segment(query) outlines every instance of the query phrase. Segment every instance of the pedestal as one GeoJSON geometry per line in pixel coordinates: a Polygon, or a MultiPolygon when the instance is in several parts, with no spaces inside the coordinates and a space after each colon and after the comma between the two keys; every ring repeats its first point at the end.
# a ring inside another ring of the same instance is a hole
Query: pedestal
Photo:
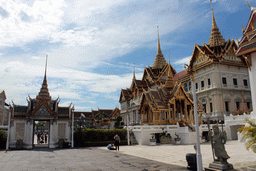
{"type": "Polygon", "coordinates": [[[216,169],[224,171],[225,170],[232,170],[233,169],[233,165],[228,163],[210,163],[209,165],[209,169],[216,169]]]}

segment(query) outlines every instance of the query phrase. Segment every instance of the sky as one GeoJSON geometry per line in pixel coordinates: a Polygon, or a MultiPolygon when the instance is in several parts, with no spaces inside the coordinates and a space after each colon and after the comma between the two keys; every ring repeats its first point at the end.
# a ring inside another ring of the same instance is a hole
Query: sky
{"type": "MultiPolygon", "coordinates": [[[[195,44],[202,45],[208,43],[212,25],[211,5],[209,0],[75,0],[1,0],[0,5],[0,88],[4,90],[7,98],[5,103],[14,103],[18,105],[27,105],[26,97],[35,98],[42,86],[45,69],[46,55],[48,55],[47,68],[47,76],[48,88],[52,99],[60,98],[60,106],[68,106],[71,102],[75,107],[75,111],[88,111],[100,109],[113,109],[119,106],[119,100],[121,89],[129,88],[132,80],[134,67],[137,80],[142,78],[144,67],[152,66],[157,52],[157,26],[159,26],[160,43],[163,54],[168,62],[169,50],[171,64],[177,72],[182,71],[184,64],[189,62],[195,44]]],[[[246,0],[213,0],[212,3],[216,22],[225,40],[242,37],[241,25],[246,26],[251,12],[246,0]]],[[[250,5],[256,7],[255,1],[249,0],[250,5]]]]}

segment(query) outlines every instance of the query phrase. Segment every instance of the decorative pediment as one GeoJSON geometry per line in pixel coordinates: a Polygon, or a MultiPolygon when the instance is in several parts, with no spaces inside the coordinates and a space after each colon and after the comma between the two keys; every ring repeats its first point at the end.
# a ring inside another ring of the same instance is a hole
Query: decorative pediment
{"type": "Polygon", "coordinates": [[[49,112],[44,104],[43,103],[35,113],[34,116],[51,116],[50,112],[49,112]]]}

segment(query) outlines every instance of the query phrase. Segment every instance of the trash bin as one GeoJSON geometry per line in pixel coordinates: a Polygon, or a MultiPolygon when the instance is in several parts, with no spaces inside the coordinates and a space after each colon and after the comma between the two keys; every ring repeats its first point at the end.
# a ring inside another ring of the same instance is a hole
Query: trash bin
{"type": "Polygon", "coordinates": [[[188,153],[186,156],[187,164],[188,164],[187,169],[190,170],[197,170],[197,165],[196,154],[192,153],[188,153]]]}

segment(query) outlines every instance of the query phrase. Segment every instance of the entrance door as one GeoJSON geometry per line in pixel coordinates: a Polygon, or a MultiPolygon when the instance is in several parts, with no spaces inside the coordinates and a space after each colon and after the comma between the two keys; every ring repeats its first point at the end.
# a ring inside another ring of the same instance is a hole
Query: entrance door
{"type": "Polygon", "coordinates": [[[230,126],[231,134],[231,139],[234,140],[238,140],[238,136],[237,135],[238,129],[242,127],[244,125],[232,125],[230,126]]]}
{"type": "Polygon", "coordinates": [[[43,120],[45,121],[39,120],[41,121],[34,121],[34,122],[33,126],[34,124],[33,139],[33,147],[36,148],[49,148],[49,142],[50,136],[49,138],[50,132],[50,124],[49,120],[43,120]]]}

